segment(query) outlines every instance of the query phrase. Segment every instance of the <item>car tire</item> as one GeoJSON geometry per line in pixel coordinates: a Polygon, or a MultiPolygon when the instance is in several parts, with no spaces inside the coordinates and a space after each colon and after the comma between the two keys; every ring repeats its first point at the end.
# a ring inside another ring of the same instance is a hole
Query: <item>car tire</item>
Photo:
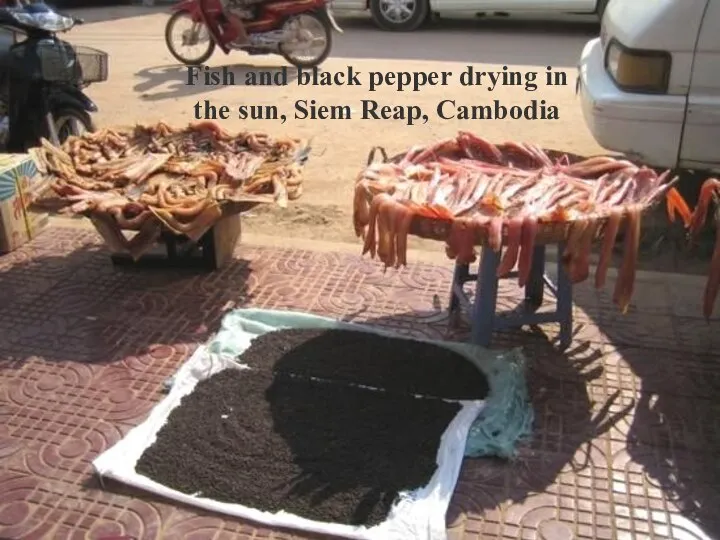
{"type": "Polygon", "coordinates": [[[370,8],[372,19],[376,26],[384,30],[406,32],[417,30],[420,26],[428,20],[430,12],[428,0],[370,0],[370,8]],[[410,11],[409,15],[404,17],[387,9],[387,3],[403,2],[410,11]]]}
{"type": "Polygon", "coordinates": [[[599,19],[601,22],[608,4],[610,0],[598,0],[597,2],[597,6],[596,11],[599,19]]]}

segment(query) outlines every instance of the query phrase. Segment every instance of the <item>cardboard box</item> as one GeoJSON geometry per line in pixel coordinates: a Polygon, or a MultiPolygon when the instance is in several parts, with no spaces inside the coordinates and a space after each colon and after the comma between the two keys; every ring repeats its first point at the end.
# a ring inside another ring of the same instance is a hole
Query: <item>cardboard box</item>
{"type": "Polygon", "coordinates": [[[29,208],[42,183],[42,178],[38,173],[35,163],[28,154],[0,154],[0,253],[7,253],[13,251],[33,239],[47,224],[49,216],[45,213],[32,212],[29,208]]]}

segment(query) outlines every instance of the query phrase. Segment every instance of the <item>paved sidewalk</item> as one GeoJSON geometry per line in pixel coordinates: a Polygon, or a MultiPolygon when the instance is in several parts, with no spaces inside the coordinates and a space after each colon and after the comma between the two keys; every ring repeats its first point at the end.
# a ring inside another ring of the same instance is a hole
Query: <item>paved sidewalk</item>
{"type": "MultiPolygon", "coordinates": [[[[446,338],[447,316],[435,307],[436,297],[445,305],[450,278],[449,265],[417,264],[397,274],[354,255],[241,245],[235,263],[214,275],[191,275],[177,271],[142,272],[114,269],[94,233],[82,229],[57,227],[17,252],[0,259],[0,538],[95,539],[105,535],[126,534],[145,539],[310,538],[272,530],[172,505],[109,481],[103,491],[91,473],[91,460],[141,421],[162,395],[162,383],[216,328],[225,310],[242,306],[297,309],[376,324],[410,335],[446,338]]],[[[557,328],[499,334],[495,346],[523,346],[530,360],[529,382],[537,416],[534,440],[514,464],[490,460],[466,460],[447,518],[452,539],[691,538],[720,538],[719,402],[715,399],[720,391],[720,320],[706,323],[699,317],[703,280],[644,274],[637,285],[633,310],[624,318],[614,310],[606,291],[599,294],[586,285],[576,289],[577,332],[570,352],[560,355],[549,344],[557,328]]],[[[519,299],[511,284],[502,286],[502,303],[509,306],[519,299]]]]}

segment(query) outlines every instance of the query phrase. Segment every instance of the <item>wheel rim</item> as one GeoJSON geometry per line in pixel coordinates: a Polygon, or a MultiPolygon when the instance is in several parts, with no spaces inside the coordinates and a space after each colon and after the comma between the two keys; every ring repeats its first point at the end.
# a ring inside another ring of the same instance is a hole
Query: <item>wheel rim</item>
{"type": "Polygon", "coordinates": [[[55,125],[58,138],[61,143],[65,141],[70,136],[79,136],[88,131],[85,124],[77,118],[73,116],[63,116],[56,119],[55,125]]]}
{"type": "Polygon", "coordinates": [[[289,39],[283,42],[282,47],[283,52],[293,61],[301,63],[311,63],[323,56],[328,42],[327,29],[318,18],[305,14],[301,14],[287,21],[282,30],[289,36],[289,39]]]}
{"type": "Polygon", "coordinates": [[[206,54],[211,44],[209,32],[206,26],[200,23],[194,22],[188,14],[183,14],[174,19],[169,35],[169,44],[174,52],[183,59],[191,61],[201,57],[206,54]]]}
{"type": "Polygon", "coordinates": [[[380,0],[380,11],[382,15],[387,21],[398,24],[404,23],[410,20],[414,14],[417,6],[416,4],[416,0],[380,0]]]}

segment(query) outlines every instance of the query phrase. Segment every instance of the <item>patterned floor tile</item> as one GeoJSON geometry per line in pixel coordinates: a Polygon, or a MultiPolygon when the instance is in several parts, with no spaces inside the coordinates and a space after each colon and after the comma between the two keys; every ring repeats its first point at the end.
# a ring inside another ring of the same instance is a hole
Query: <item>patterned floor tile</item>
{"type": "MultiPolygon", "coordinates": [[[[183,271],[142,271],[114,268],[92,231],[54,229],[16,252],[0,257],[0,500],[0,538],[98,540],[104,536],[127,535],[146,540],[314,539],[322,537],[275,530],[175,505],[110,481],[101,482],[91,473],[91,461],[140,422],[162,395],[164,380],[216,330],[225,311],[242,306],[303,310],[388,328],[406,335],[442,339],[467,339],[468,326],[451,327],[446,313],[451,266],[415,265],[401,271],[387,270],[369,259],[340,254],[241,246],[232,265],[212,274],[183,271]]],[[[699,319],[701,286],[681,286],[659,278],[640,281],[629,314],[621,316],[611,302],[612,282],[601,292],[586,284],[575,287],[575,329],[570,349],[562,353],[552,346],[560,330],[552,324],[495,334],[493,347],[523,347],[528,358],[528,382],[536,413],[534,437],[520,449],[516,460],[466,459],[447,517],[450,539],[689,539],[720,536],[720,470],[716,457],[720,449],[720,408],[715,397],[720,389],[718,326],[699,319]]],[[[520,293],[511,281],[501,283],[499,304],[508,310],[520,301],[520,293]]]]}

